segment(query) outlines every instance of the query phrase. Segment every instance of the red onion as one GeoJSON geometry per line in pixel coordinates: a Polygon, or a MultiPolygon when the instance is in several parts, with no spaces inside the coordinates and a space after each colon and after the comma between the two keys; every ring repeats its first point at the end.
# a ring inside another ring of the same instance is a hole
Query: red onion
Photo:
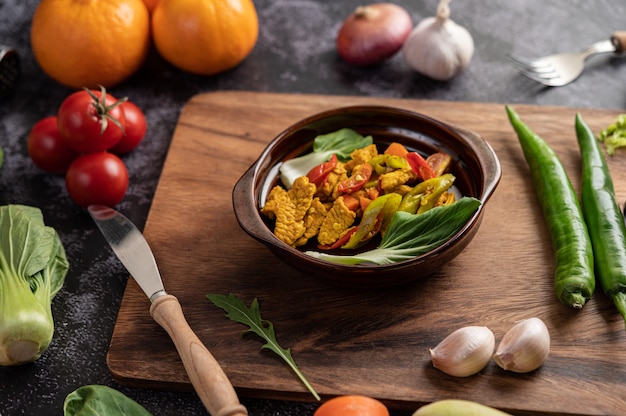
{"type": "Polygon", "coordinates": [[[376,64],[394,55],[401,47],[413,28],[413,24],[411,18],[406,10],[399,6],[391,3],[378,3],[366,6],[359,6],[343,23],[337,38],[337,49],[341,57],[348,63],[361,66],[376,64]]]}

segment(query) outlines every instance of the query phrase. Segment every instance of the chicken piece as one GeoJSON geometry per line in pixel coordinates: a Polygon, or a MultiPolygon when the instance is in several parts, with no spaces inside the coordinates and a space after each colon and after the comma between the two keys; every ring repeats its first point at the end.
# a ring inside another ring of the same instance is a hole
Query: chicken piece
{"type": "Polygon", "coordinates": [[[416,178],[415,172],[410,168],[405,168],[401,169],[398,169],[384,174],[380,176],[380,188],[384,193],[388,193],[392,192],[401,185],[402,185],[416,178]]]}
{"type": "Polygon", "coordinates": [[[319,198],[314,198],[308,211],[303,220],[304,221],[305,231],[303,235],[299,240],[294,243],[296,247],[306,244],[309,239],[317,235],[324,220],[328,212],[328,209],[333,206],[331,204],[327,209],[326,205],[321,202],[319,198]]]}
{"type": "Polygon", "coordinates": [[[440,197],[435,205],[436,206],[449,205],[455,202],[456,198],[454,193],[452,192],[445,191],[440,197]]]}
{"type": "Polygon", "coordinates": [[[354,150],[351,154],[351,160],[346,163],[346,170],[350,171],[356,166],[367,162],[374,157],[378,156],[378,152],[377,148],[375,144],[372,144],[363,148],[354,150]]]}
{"type": "Polygon", "coordinates": [[[339,194],[336,190],[338,184],[348,178],[344,163],[339,163],[332,172],[330,172],[326,179],[325,183],[318,187],[317,195],[324,201],[332,200],[333,201],[337,198],[339,194]]]}
{"type": "Polygon", "coordinates": [[[279,186],[275,186],[270,192],[266,201],[264,205],[261,209],[261,213],[269,218],[269,219],[274,220],[276,219],[277,215],[276,215],[280,208],[280,206],[284,204],[288,201],[290,201],[289,195],[285,189],[279,186]]]}
{"type": "Polygon", "coordinates": [[[413,189],[411,186],[404,184],[398,186],[389,192],[387,193],[391,193],[391,192],[399,194],[403,196],[408,193],[413,189]]]}
{"type": "Polygon", "coordinates": [[[335,202],[324,219],[318,234],[318,242],[323,245],[332,245],[354,222],[356,217],[356,213],[350,210],[345,204],[342,197],[339,197],[335,202]]]}
{"type": "Polygon", "coordinates": [[[297,209],[296,204],[291,198],[288,192],[278,185],[271,190],[267,200],[261,211],[265,215],[271,219],[275,219],[274,235],[282,241],[291,246],[294,246],[295,242],[304,234],[305,228],[302,218],[298,220],[296,216],[297,209]]]}
{"type": "Polygon", "coordinates": [[[309,210],[317,187],[305,176],[295,179],[292,189],[285,191],[282,187],[277,186],[272,189],[264,206],[261,210],[261,213],[275,220],[274,234],[282,241],[290,245],[295,247],[303,235],[306,230],[303,219],[309,210]]]}
{"type": "Polygon", "coordinates": [[[298,178],[294,181],[292,188],[288,192],[289,196],[296,206],[295,218],[298,220],[302,220],[309,210],[310,207],[317,189],[316,185],[311,183],[306,175],[298,178]]]}

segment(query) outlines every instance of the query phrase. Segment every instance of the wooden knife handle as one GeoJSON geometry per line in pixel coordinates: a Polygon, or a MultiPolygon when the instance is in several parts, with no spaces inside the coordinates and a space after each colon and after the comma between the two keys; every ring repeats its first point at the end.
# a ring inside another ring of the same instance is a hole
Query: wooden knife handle
{"type": "Polygon", "coordinates": [[[183,314],[181,306],[177,298],[172,295],[166,295],[156,298],[150,307],[150,313],[153,318],[170,336],[181,358],[191,382],[204,405],[212,416],[243,416],[248,415],[246,408],[240,403],[232,385],[220,365],[189,326],[183,314]]]}
{"type": "Polygon", "coordinates": [[[612,35],[611,39],[613,44],[616,48],[616,52],[620,53],[626,51],[626,31],[617,31],[612,34],[612,35]]]}

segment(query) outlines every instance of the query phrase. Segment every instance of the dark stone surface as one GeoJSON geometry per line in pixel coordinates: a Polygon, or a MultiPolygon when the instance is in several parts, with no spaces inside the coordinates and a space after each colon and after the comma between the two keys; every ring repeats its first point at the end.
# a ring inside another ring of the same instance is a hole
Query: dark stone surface
{"type": "MultiPolygon", "coordinates": [[[[334,47],[335,35],[344,18],[361,2],[354,0],[325,1],[321,0],[255,0],[260,22],[260,37],[252,54],[237,69],[212,77],[193,76],[175,69],[153,53],[140,71],[131,79],[110,91],[117,96],[128,96],[145,111],[149,125],[148,137],[137,150],[124,157],[132,178],[128,194],[118,208],[143,228],[178,116],[186,101],[197,93],[220,90],[238,90],[351,95],[608,108],[621,109],[626,105],[626,59],[612,56],[595,57],[577,82],[562,88],[544,88],[520,76],[507,61],[506,52],[529,56],[578,49],[608,36],[614,30],[625,29],[626,3],[622,0],[556,0],[548,2],[541,0],[466,0],[451,3],[452,17],[472,33],[477,47],[468,71],[448,82],[435,82],[409,71],[399,55],[374,68],[353,68],[339,60],[334,47]]],[[[61,414],[64,396],[84,384],[105,384],[118,389],[144,405],[153,415],[194,415],[207,414],[195,394],[133,389],[116,384],[106,368],[106,353],[128,275],[105,246],[87,214],[68,199],[62,178],[43,173],[30,162],[26,149],[26,135],[36,121],[54,113],[70,90],[52,81],[38,68],[29,46],[29,29],[37,0],[0,0],[0,43],[14,47],[20,55],[22,72],[12,96],[0,98],[0,145],[5,149],[5,164],[0,171],[0,204],[19,203],[41,207],[48,224],[59,230],[72,265],[63,289],[53,301],[56,334],[47,352],[33,364],[12,368],[0,368],[0,416],[61,414]]],[[[317,405],[243,398],[252,416],[311,415],[317,405]]],[[[411,1],[397,1],[408,10],[416,22],[435,13],[437,0],[411,1]]],[[[411,413],[392,411],[397,416],[411,413]]]]}

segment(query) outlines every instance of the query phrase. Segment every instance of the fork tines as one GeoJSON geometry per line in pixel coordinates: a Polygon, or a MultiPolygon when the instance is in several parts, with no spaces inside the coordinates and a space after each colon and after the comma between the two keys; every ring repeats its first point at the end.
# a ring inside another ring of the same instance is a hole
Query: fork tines
{"type": "Polygon", "coordinates": [[[558,86],[562,84],[558,80],[560,76],[552,64],[542,59],[537,59],[531,60],[517,56],[511,55],[506,55],[518,68],[521,74],[534,81],[550,86],[558,86]]]}

